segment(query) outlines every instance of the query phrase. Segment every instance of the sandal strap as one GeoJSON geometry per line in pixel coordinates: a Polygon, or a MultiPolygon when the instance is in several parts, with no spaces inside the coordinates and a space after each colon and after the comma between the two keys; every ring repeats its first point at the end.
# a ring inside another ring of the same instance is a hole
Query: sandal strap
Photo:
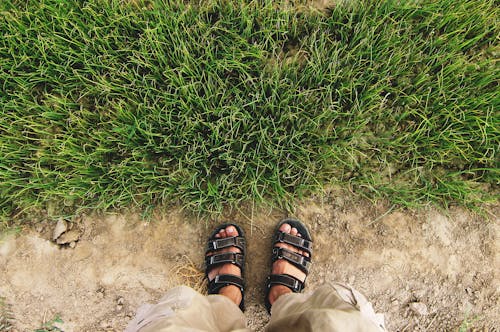
{"type": "Polygon", "coordinates": [[[304,282],[290,275],[286,274],[272,274],[268,276],[267,281],[267,288],[270,289],[273,285],[280,284],[278,285],[283,285],[289,288],[295,293],[299,293],[304,289],[305,281],[304,282]]]}
{"type": "Polygon", "coordinates": [[[310,256],[312,253],[312,241],[307,240],[301,237],[295,236],[288,233],[282,232],[280,231],[276,233],[274,240],[274,244],[281,243],[285,243],[307,252],[310,256]]]}
{"type": "Polygon", "coordinates": [[[229,237],[217,239],[211,239],[208,241],[207,248],[207,252],[221,249],[231,247],[236,247],[240,249],[243,253],[245,251],[245,247],[246,243],[245,238],[240,236],[236,236],[238,237],[229,237]]]}
{"type": "Polygon", "coordinates": [[[244,282],[242,278],[238,276],[230,274],[223,274],[221,275],[217,275],[213,280],[209,281],[208,288],[208,293],[211,294],[218,294],[219,290],[223,287],[230,285],[233,285],[239,288],[243,295],[244,289],[244,282]]]}
{"type": "Polygon", "coordinates": [[[223,264],[230,263],[238,266],[242,271],[244,267],[244,254],[240,253],[226,252],[224,253],[216,254],[209,256],[205,256],[206,271],[210,270],[215,266],[223,264]]]}
{"type": "Polygon", "coordinates": [[[286,260],[299,269],[307,275],[309,271],[311,264],[310,257],[302,256],[301,254],[288,250],[285,248],[277,247],[273,248],[272,260],[273,264],[277,259],[284,259],[286,260]]]}

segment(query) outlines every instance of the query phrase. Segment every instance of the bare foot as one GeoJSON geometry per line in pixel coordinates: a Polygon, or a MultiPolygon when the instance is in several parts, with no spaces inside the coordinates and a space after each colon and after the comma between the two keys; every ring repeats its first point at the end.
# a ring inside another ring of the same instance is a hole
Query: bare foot
{"type": "MultiPolygon", "coordinates": [[[[217,275],[228,274],[236,275],[237,276],[241,276],[241,269],[237,266],[231,263],[227,263],[213,268],[208,272],[208,278],[211,282],[217,275]]],[[[220,289],[219,294],[227,297],[239,306],[242,299],[242,295],[241,290],[237,287],[233,285],[229,285],[220,289]]],[[[216,238],[234,237],[239,235],[237,230],[234,226],[228,225],[225,229],[221,229],[218,234],[215,235],[216,238]]],[[[239,253],[242,251],[236,247],[231,247],[213,251],[208,253],[207,256],[227,252],[239,253]]]]}
{"type": "MultiPolygon", "coordinates": [[[[306,274],[302,271],[284,259],[279,259],[273,263],[272,270],[271,274],[288,274],[304,282],[306,278],[306,274]]],[[[269,295],[269,301],[272,305],[281,295],[292,292],[288,287],[281,285],[273,285],[270,290],[269,295]]],[[[280,226],[279,230],[286,233],[297,236],[301,237],[302,236],[295,227],[291,227],[288,223],[285,223],[280,226]]],[[[307,252],[300,250],[293,246],[285,243],[277,243],[274,247],[281,247],[308,257],[310,256],[307,252]]]]}

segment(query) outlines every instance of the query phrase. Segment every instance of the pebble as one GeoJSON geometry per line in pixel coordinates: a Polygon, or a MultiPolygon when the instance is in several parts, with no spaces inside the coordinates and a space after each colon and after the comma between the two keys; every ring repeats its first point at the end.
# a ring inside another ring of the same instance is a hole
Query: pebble
{"type": "Polygon", "coordinates": [[[409,308],[415,313],[422,316],[428,315],[428,310],[427,305],[421,302],[413,302],[409,304],[409,308]]]}
{"type": "Polygon", "coordinates": [[[68,226],[67,222],[62,218],[60,218],[57,223],[54,229],[52,238],[54,241],[56,240],[67,230],[68,226]]]}
{"type": "Polygon", "coordinates": [[[63,234],[58,238],[56,242],[59,244],[69,244],[69,243],[78,241],[80,237],[80,235],[79,231],[75,230],[71,230],[63,234]]]}

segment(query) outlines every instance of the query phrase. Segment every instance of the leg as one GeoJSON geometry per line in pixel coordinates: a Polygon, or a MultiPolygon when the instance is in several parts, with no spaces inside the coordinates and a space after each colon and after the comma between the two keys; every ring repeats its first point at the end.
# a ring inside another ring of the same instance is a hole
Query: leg
{"type": "Polygon", "coordinates": [[[278,298],[272,308],[272,315],[269,323],[266,328],[266,331],[282,331],[286,330],[301,331],[369,331],[378,332],[385,331],[383,315],[375,314],[371,305],[362,294],[348,286],[335,283],[323,285],[319,288],[310,294],[305,294],[289,293],[278,298]]]}
{"type": "Polygon", "coordinates": [[[228,331],[242,329],[245,327],[245,320],[242,312],[234,302],[225,296],[219,295],[214,295],[204,296],[189,287],[183,286],[179,286],[168,291],[164,297],[155,305],[146,305],[139,308],[137,315],[129,324],[125,332],[179,331],[188,330],[211,331],[228,331]]]}

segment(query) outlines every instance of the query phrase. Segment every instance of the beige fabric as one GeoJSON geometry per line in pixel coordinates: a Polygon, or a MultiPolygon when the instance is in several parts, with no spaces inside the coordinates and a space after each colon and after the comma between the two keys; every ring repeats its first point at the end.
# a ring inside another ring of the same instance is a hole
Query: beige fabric
{"type": "Polygon", "coordinates": [[[236,331],[251,331],[245,328],[245,318],[239,307],[226,297],[221,295],[212,295],[204,296],[197,292],[191,288],[184,286],[179,286],[168,291],[164,297],[155,305],[148,304],[140,307],[136,316],[129,324],[124,332],[158,332],[211,331],[215,332],[236,331]]]}
{"type": "Polygon", "coordinates": [[[296,294],[292,293],[280,296],[273,306],[271,312],[271,318],[265,330],[269,332],[280,331],[328,331],[337,332],[353,331],[365,332],[371,331],[376,332],[385,331],[383,315],[379,314],[375,314],[371,305],[364,296],[349,286],[337,283],[325,284],[313,292],[308,294],[296,294]]]}
{"type": "MultiPolygon", "coordinates": [[[[379,331],[385,331],[383,319],[383,315],[375,314],[371,305],[364,296],[349,286],[335,283],[322,286],[310,294],[287,294],[280,297],[273,305],[271,318],[265,331],[379,331]]],[[[180,286],[171,290],[155,305],[146,305],[139,308],[137,315],[130,323],[125,332],[146,332],[185,331],[251,331],[245,327],[245,319],[243,314],[236,305],[227,298],[220,295],[203,296],[187,286],[180,286]]]]}

